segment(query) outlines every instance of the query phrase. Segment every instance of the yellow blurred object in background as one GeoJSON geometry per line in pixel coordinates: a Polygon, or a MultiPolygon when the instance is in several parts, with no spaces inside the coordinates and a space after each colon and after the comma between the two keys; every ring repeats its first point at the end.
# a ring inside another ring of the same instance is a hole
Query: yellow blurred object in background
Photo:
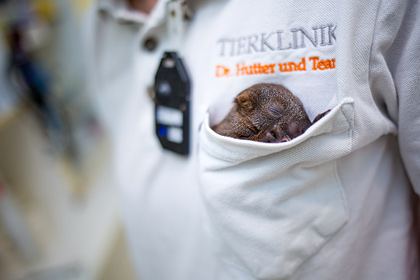
{"type": "Polygon", "coordinates": [[[35,13],[44,19],[51,23],[56,17],[58,8],[57,5],[56,1],[50,0],[32,0],[31,2],[35,13]]]}

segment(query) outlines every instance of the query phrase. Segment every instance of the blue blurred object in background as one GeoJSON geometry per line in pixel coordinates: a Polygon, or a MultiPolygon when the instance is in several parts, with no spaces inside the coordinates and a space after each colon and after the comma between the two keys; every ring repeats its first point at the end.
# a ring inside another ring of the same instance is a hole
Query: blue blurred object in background
{"type": "Polygon", "coordinates": [[[47,73],[31,57],[24,47],[23,38],[26,26],[26,22],[24,19],[14,23],[9,27],[9,32],[8,36],[11,52],[10,56],[9,75],[15,88],[16,92],[24,97],[27,97],[29,102],[32,103],[35,112],[40,118],[40,120],[48,134],[53,140],[54,146],[62,146],[63,133],[64,133],[59,105],[52,102],[50,86],[50,80],[47,73]]]}
{"type": "Polygon", "coordinates": [[[95,105],[91,100],[89,82],[91,78],[86,71],[89,59],[84,51],[82,36],[82,19],[93,0],[0,0],[0,183],[5,191],[0,191],[0,280],[58,279],[75,280],[98,280],[104,269],[112,248],[119,224],[118,212],[116,208],[113,178],[111,174],[111,156],[110,141],[95,114],[95,105]]]}

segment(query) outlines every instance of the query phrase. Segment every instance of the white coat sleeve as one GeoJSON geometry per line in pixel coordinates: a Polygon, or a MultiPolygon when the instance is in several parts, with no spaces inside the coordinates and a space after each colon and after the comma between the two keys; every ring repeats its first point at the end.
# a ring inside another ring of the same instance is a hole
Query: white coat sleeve
{"type": "Polygon", "coordinates": [[[414,0],[408,1],[382,1],[378,12],[371,51],[370,68],[370,81],[373,97],[377,105],[398,127],[398,136],[400,151],[406,171],[416,192],[420,194],[420,66],[420,15],[419,2],[414,0]]]}
{"type": "Polygon", "coordinates": [[[392,45],[385,55],[386,59],[393,77],[398,100],[398,135],[401,154],[409,177],[416,192],[420,195],[420,8],[419,1],[411,0],[405,8],[405,13],[398,32],[392,45]]]}

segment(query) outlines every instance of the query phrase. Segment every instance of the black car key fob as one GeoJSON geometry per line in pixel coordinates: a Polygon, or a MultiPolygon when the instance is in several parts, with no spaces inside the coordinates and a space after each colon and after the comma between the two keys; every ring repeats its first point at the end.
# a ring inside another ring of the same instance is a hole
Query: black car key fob
{"type": "Polygon", "coordinates": [[[161,145],[164,149],[169,150],[182,155],[188,155],[190,143],[190,94],[191,86],[189,77],[182,61],[179,57],[176,52],[165,52],[163,56],[156,74],[154,87],[155,95],[155,131],[161,145]]]}

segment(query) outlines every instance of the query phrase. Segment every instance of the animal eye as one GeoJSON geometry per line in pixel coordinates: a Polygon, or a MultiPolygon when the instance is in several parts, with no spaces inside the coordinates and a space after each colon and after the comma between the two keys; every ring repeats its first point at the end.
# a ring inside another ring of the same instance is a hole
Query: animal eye
{"type": "Polygon", "coordinates": [[[268,111],[273,115],[276,117],[278,117],[282,116],[282,112],[280,108],[276,106],[272,105],[271,104],[268,108],[268,111]]]}

